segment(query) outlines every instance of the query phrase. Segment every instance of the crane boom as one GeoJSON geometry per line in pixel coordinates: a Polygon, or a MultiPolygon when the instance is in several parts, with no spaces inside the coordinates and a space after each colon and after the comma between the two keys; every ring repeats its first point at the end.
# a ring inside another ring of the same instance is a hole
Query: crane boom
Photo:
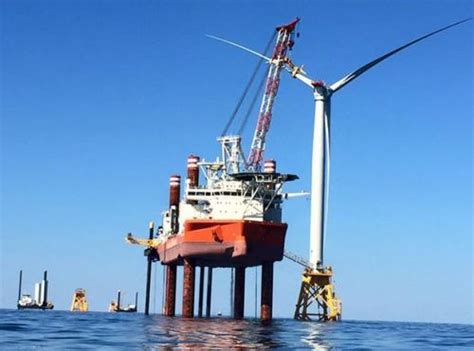
{"type": "Polygon", "coordinates": [[[265,147],[265,142],[266,134],[269,130],[272,114],[272,107],[279,87],[281,70],[284,66],[288,59],[286,55],[288,50],[291,49],[294,43],[293,38],[296,25],[299,21],[297,17],[293,22],[276,28],[278,33],[275,47],[273,51],[267,76],[263,98],[261,104],[257,123],[247,163],[250,170],[256,171],[260,171],[263,159],[263,154],[265,147]]]}
{"type": "Polygon", "coordinates": [[[134,244],[144,246],[151,248],[154,248],[158,246],[163,242],[160,238],[150,239],[142,239],[136,238],[130,233],[129,232],[127,236],[125,239],[126,242],[130,244],[134,244]]]}

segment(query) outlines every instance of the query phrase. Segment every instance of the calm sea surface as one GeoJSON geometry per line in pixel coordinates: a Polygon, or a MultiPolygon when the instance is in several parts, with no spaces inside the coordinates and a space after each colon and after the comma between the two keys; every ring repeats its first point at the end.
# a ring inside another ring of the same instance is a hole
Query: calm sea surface
{"type": "Polygon", "coordinates": [[[68,349],[105,349],[144,350],[181,348],[186,349],[260,349],[269,348],[292,349],[318,349],[322,350],[337,349],[414,349],[418,350],[439,349],[453,350],[458,349],[467,349],[474,350],[474,326],[470,325],[383,322],[344,321],[340,323],[331,323],[299,322],[289,319],[277,319],[270,325],[263,325],[258,321],[253,320],[235,321],[223,318],[186,320],[179,318],[166,318],[156,315],[146,317],[142,314],[80,313],[73,313],[62,311],[30,311],[0,310],[0,349],[68,349]]]}

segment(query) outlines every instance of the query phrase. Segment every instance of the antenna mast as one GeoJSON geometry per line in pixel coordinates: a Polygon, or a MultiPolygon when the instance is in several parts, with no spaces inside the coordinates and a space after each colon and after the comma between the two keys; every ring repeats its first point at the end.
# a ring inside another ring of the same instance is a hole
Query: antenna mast
{"type": "Polygon", "coordinates": [[[294,44],[293,38],[296,25],[299,21],[297,17],[293,22],[276,28],[278,34],[276,44],[272,54],[263,97],[259,113],[257,124],[254,135],[251,148],[247,162],[249,170],[260,171],[263,159],[263,154],[265,147],[265,142],[266,134],[269,130],[272,114],[273,103],[278,91],[280,80],[280,73],[282,69],[287,61],[286,53],[294,44]]]}

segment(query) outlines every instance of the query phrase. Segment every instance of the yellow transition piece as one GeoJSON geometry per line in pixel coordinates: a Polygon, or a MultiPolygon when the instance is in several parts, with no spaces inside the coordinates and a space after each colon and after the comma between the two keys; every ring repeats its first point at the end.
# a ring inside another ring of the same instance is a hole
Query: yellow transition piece
{"type": "Polygon", "coordinates": [[[294,318],[298,320],[311,320],[315,318],[320,321],[340,321],[342,314],[342,301],[336,297],[334,285],[331,283],[333,273],[331,267],[313,270],[308,268],[303,271],[301,288],[296,307],[294,318]],[[313,312],[308,311],[311,306],[317,310],[313,312]]]}

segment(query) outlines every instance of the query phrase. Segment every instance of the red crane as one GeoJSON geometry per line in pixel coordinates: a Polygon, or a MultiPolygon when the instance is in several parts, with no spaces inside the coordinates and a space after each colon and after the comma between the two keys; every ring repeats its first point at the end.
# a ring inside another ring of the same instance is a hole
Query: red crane
{"type": "Polygon", "coordinates": [[[249,170],[260,171],[263,159],[263,154],[265,147],[265,139],[271,123],[273,103],[278,91],[280,80],[280,73],[282,69],[288,61],[286,54],[291,49],[294,44],[294,33],[296,26],[300,19],[297,18],[289,24],[275,28],[278,34],[275,47],[272,54],[263,97],[261,104],[257,123],[247,163],[249,170]]]}

